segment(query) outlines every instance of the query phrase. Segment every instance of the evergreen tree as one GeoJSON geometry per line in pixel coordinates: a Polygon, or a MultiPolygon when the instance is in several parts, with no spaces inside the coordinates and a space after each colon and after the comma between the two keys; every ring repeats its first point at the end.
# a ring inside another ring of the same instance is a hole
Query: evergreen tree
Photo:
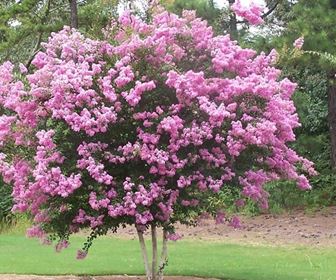
{"type": "Polygon", "coordinates": [[[101,28],[105,26],[111,18],[117,14],[117,10],[118,0],[112,0],[110,1],[102,0],[22,0],[18,1],[14,0],[6,0],[0,2],[0,61],[10,60],[15,62],[22,61],[28,66],[36,53],[40,50],[40,44],[48,38],[51,32],[58,32],[65,24],[76,28],[78,27],[86,33],[92,34],[99,37],[101,28]]]}
{"type": "MultiPolygon", "coordinates": [[[[297,37],[303,35],[305,39],[304,49],[322,53],[326,52],[335,55],[336,53],[336,15],[335,0],[306,0],[304,1],[299,1],[293,8],[292,14],[293,16],[292,20],[288,23],[287,29],[284,34],[287,40],[292,40],[297,37]]],[[[301,67],[307,67],[315,68],[317,72],[324,73],[328,80],[327,91],[323,98],[327,104],[327,116],[329,128],[331,159],[331,164],[333,168],[336,168],[336,89],[335,80],[336,66],[323,59],[318,59],[307,56],[302,58],[301,63],[301,67]]]]}

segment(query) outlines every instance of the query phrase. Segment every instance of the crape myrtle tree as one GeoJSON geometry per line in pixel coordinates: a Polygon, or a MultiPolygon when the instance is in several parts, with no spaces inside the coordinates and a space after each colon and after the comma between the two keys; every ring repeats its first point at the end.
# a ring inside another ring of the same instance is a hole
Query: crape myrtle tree
{"type": "Polygon", "coordinates": [[[28,74],[24,65],[16,66],[7,61],[0,68],[1,140],[0,168],[4,181],[13,186],[14,211],[27,212],[32,215],[34,226],[28,230],[28,235],[39,237],[47,243],[56,241],[56,251],[68,246],[68,237],[82,228],[90,228],[91,232],[83,248],[78,251],[77,259],[84,258],[94,238],[111,230],[115,232],[120,226],[133,225],[137,231],[148,279],[161,279],[167,260],[167,240],[177,238],[173,228],[176,223],[194,224],[202,213],[212,214],[217,221],[239,226],[238,220],[225,215],[225,210],[208,201],[216,198],[220,189],[229,188],[241,191],[241,200],[253,199],[262,207],[267,207],[268,193],[262,189],[265,183],[286,178],[295,181],[300,189],[309,189],[310,185],[304,173],[314,175],[313,164],[295,153],[287,144],[295,139],[293,129],[300,125],[291,97],[296,85],[287,79],[279,79],[280,71],[273,67],[277,53],[257,55],[255,51],[242,48],[228,36],[214,36],[212,29],[193,12],[185,11],[182,17],[160,10],[148,24],[127,12],[105,30],[108,41],[97,41],[86,38],[77,31],[66,27],[61,31],[52,35],[32,61],[33,68],[28,74]],[[152,245],[152,262],[148,258],[144,237],[146,230],[151,231],[152,245]],[[157,243],[157,228],[163,228],[162,254],[159,261],[157,243]]]}

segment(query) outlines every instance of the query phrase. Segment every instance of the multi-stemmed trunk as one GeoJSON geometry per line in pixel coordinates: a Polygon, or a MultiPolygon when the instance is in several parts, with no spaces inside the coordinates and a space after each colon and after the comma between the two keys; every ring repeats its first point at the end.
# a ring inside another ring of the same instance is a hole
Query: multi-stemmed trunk
{"type": "Polygon", "coordinates": [[[168,252],[167,249],[167,231],[163,229],[163,235],[161,256],[159,261],[158,254],[157,229],[156,225],[151,225],[151,230],[152,260],[150,263],[143,234],[142,230],[137,229],[140,245],[141,250],[145,268],[147,280],[163,280],[163,270],[167,263],[168,252]]]}

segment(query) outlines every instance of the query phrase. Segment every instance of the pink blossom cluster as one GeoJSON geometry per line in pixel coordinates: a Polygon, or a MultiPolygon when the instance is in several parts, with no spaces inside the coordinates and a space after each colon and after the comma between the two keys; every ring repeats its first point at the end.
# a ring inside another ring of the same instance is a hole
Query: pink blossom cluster
{"type": "Polygon", "coordinates": [[[264,22],[261,16],[264,9],[261,5],[251,0],[249,4],[245,4],[240,1],[242,0],[236,0],[231,6],[231,8],[235,13],[238,16],[242,17],[247,20],[250,24],[254,25],[258,25],[264,22]]]}
{"type": "MultiPolygon", "coordinates": [[[[231,186],[242,189],[242,197],[236,205],[244,206],[244,198],[254,199],[262,207],[267,207],[268,194],[264,189],[265,184],[273,180],[286,179],[296,181],[300,188],[309,190],[310,186],[305,174],[315,175],[313,164],[288,147],[288,143],[295,140],[294,129],[300,126],[292,98],[296,85],[287,79],[280,79],[280,71],[273,66],[275,52],[258,54],[252,50],[242,48],[228,36],[215,36],[205,21],[195,17],[194,12],[184,12],[182,18],[164,11],[154,16],[152,23],[146,23],[128,13],[122,15],[111,31],[116,35],[112,42],[92,40],[67,27],[52,36],[32,62],[35,68],[29,73],[21,67],[21,75],[15,75],[15,66],[8,62],[0,66],[0,105],[3,113],[0,117],[0,170],[5,182],[13,184],[14,210],[29,211],[35,218],[35,225],[28,234],[43,237],[45,232],[57,231],[63,237],[83,227],[89,227],[93,230],[112,228],[127,224],[145,227],[153,223],[163,226],[173,225],[176,221],[187,222],[208,209],[208,198],[217,195],[221,189],[231,186]]],[[[239,219],[227,217],[220,208],[212,211],[218,222],[227,222],[234,226],[240,227],[239,219]]],[[[55,247],[58,251],[68,245],[64,240],[55,247]]],[[[85,257],[86,251],[79,251],[78,258],[85,257]]],[[[253,15],[259,15],[259,10],[254,10],[253,15]]]]}
{"type": "Polygon", "coordinates": [[[300,37],[296,39],[293,44],[294,47],[299,50],[302,49],[302,48],[304,44],[304,37],[300,37]]]}

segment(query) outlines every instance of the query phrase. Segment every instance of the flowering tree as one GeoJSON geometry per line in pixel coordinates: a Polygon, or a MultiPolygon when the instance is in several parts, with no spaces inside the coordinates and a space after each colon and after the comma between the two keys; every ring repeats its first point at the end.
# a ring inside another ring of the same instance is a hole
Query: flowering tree
{"type": "Polygon", "coordinates": [[[235,188],[241,191],[242,198],[250,198],[258,202],[261,207],[267,207],[268,193],[262,188],[266,182],[282,179],[294,180],[302,190],[310,188],[308,180],[300,171],[314,174],[312,163],[296,154],[287,144],[296,138],[292,130],[300,125],[291,97],[296,85],[287,79],[279,80],[280,71],[272,66],[276,59],[276,53],[256,55],[255,51],[241,48],[227,36],[214,36],[211,28],[192,12],[184,12],[182,18],[164,11],[155,15],[151,23],[146,23],[127,13],[108,29],[109,42],[96,41],[85,38],[75,30],[67,28],[52,36],[33,60],[34,70],[29,75],[21,64],[19,75],[15,70],[15,66],[8,62],[0,66],[0,103],[3,114],[0,118],[0,139],[2,151],[0,155],[0,170],[5,181],[13,185],[14,210],[31,213],[35,225],[27,233],[50,242],[58,236],[57,250],[67,247],[69,235],[89,226],[92,231],[83,249],[78,251],[78,258],[85,257],[93,238],[125,225],[134,225],[138,233],[148,280],[162,278],[162,272],[167,260],[167,239],[174,231],[174,223],[193,224],[199,215],[206,212],[216,217],[218,222],[225,221],[237,224],[237,219],[225,218],[222,209],[210,208],[209,199],[216,197],[221,188],[235,188]],[[148,259],[143,233],[149,228],[151,232],[153,255],[151,265],[148,259]],[[160,261],[157,252],[157,227],[163,228],[163,247],[160,261]]]}

